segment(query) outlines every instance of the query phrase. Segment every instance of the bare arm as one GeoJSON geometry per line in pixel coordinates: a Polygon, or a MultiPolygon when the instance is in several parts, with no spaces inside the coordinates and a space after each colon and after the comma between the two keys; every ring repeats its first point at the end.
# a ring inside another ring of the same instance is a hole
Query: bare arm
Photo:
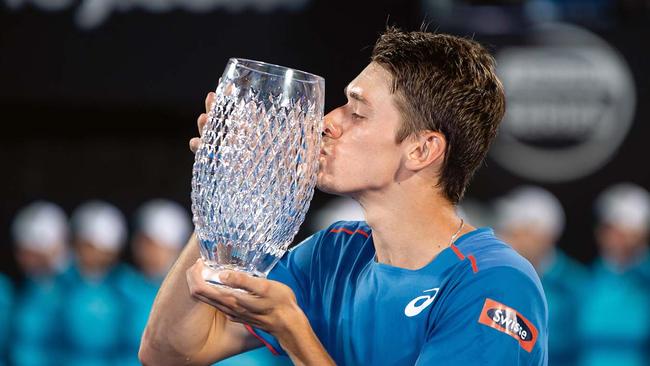
{"type": "Polygon", "coordinates": [[[167,276],[160,289],[154,303],[142,340],[139,353],[140,360],[145,365],[206,365],[230,356],[262,345],[260,341],[251,335],[242,324],[232,322],[221,312],[214,307],[199,300],[201,296],[200,290],[192,293],[188,284],[189,280],[202,281],[200,273],[195,273],[198,266],[193,266],[199,257],[197,239],[193,235],[183,252],[167,276]]]}

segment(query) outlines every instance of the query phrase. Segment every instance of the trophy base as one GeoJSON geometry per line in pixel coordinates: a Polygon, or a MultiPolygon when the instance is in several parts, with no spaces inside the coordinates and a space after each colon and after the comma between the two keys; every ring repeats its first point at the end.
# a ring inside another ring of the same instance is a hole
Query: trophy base
{"type": "Polygon", "coordinates": [[[226,285],[220,280],[219,276],[220,272],[227,270],[231,271],[242,272],[250,276],[263,278],[267,277],[261,273],[255,273],[238,266],[234,265],[219,265],[215,263],[210,263],[204,260],[204,268],[202,272],[202,276],[205,281],[209,284],[214,286],[248,292],[248,291],[242,289],[236,288],[226,285]]]}

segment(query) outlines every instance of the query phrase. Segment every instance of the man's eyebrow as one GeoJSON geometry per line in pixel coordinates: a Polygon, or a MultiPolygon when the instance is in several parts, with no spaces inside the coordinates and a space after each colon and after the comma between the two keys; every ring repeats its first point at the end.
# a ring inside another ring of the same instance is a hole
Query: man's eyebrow
{"type": "Polygon", "coordinates": [[[349,91],[348,87],[347,85],[344,89],[344,94],[348,97],[355,100],[360,102],[365,105],[370,106],[370,103],[362,96],[358,93],[354,91],[349,91]]]}

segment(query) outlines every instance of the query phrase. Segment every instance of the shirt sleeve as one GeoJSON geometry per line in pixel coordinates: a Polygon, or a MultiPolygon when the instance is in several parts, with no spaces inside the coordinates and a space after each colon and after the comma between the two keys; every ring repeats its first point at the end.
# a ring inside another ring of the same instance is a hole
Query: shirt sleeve
{"type": "MultiPolygon", "coordinates": [[[[270,272],[267,278],[270,280],[278,281],[290,287],[293,291],[296,297],[298,304],[308,317],[310,312],[309,294],[313,280],[311,276],[313,263],[316,259],[314,254],[317,249],[324,234],[324,231],[320,231],[306,239],[285,253],[278,263],[270,272]]],[[[276,338],[270,334],[260,329],[252,327],[247,325],[246,328],[257,338],[275,355],[286,355],[276,338]]]]}
{"type": "Polygon", "coordinates": [[[505,365],[547,365],[547,308],[542,288],[528,276],[513,268],[499,267],[468,274],[469,278],[453,288],[442,299],[442,309],[431,328],[415,365],[450,364],[505,365]]]}

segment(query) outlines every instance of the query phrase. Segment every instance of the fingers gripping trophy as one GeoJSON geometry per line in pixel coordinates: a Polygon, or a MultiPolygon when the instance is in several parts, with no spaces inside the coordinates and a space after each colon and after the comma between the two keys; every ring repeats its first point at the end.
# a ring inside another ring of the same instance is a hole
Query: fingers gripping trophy
{"type": "Polygon", "coordinates": [[[210,284],[221,285],[218,274],[222,270],[242,271],[257,277],[265,277],[288,248],[304,219],[316,185],[324,106],[324,79],[316,75],[276,65],[251,60],[232,58],[228,62],[216,90],[216,96],[202,132],[202,140],[195,157],[192,179],[192,212],[202,258],[206,265],[203,277],[210,284]]]}

